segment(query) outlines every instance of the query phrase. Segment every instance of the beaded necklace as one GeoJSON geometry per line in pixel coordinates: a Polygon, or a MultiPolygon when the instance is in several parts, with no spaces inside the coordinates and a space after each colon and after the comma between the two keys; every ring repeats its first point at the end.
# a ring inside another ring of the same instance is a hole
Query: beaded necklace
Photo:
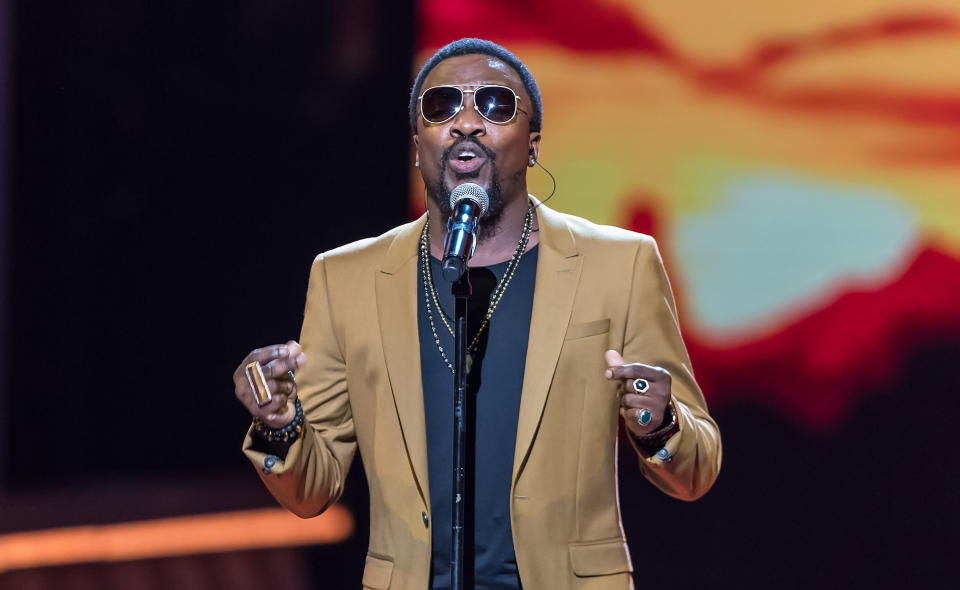
{"type": "MultiPolygon", "coordinates": [[[[467,348],[466,366],[468,375],[472,366],[473,356],[482,334],[487,327],[494,312],[513,277],[526,248],[532,230],[533,208],[527,210],[522,231],[517,247],[508,264],[503,276],[491,294],[488,308],[483,321],[477,333],[467,348]]],[[[438,314],[450,335],[454,335],[453,327],[440,306],[437,291],[433,281],[429,258],[430,247],[429,228],[429,216],[420,235],[420,257],[421,267],[424,278],[424,297],[429,322],[435,343],[444,362],[453,374],[454,367],[446,355],[440,341],[433,315],[432,305],[436,307],[438,314]]]]}

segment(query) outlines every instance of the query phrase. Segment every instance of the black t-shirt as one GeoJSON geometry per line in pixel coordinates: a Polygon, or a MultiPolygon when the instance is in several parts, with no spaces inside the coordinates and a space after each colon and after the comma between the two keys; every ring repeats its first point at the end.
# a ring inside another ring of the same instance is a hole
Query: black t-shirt
{"type": "MultiPolygon", "coordinates": [[[[464,538],[464,587],[482,589],[520,588],[510,520],[510,494],[514,452],[538,256],[535,247],[524,254],[489,323],[475,348],[468,378],[467,411],[467,472],[476,476],[466,482],[465,526],[475,532],[472,538],[464,538]]],[[[452,510],[453,374],[438,349],[427,313],[422,269],[418,274],[418,317],[428,456],[432,544],[431,589],[438,590],[450,587],[450,555],[452,510]]],[[[505,272],[508,262],[490,266],[470,268],[472,291],[468,307],[468,342],[472,342],[488,309],[490,294],[505,272]]],[[[453,326],[454,302],[449,283],[442,279],[440,261],[431,257],[431,270],[439,301],[449,324],[453,326]]],[[[448,361],[453,364],[454,340],[431,300],[434,327],[448,361]]]]}

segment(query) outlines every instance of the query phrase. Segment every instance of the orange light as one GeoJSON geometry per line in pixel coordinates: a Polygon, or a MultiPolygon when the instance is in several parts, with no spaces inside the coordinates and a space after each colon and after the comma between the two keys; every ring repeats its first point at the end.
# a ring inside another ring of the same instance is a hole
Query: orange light
{"type": "Polygon", "coordinates": [[[0,535],[0,571],[87,562],[132,560],[202,553],[213,553],[262,548],[336,543],[346,539],[353,531],[354,523],[351,512],[337,504],[313,519],[301,519],[280,508],[274,508],[180,517],[98,526],[83,526],[0,535]]]}

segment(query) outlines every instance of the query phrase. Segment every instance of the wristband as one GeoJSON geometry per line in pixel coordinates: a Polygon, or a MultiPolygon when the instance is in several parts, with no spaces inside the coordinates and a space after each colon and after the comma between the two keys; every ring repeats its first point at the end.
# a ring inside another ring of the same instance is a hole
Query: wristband
{"type": "Polygon", "coordinates": [[[302,433],[303,421],[303,415],[302,406],[300,400],[296,397],[295,402],[296,413],[294,418],[290,423],[283,427],[278,429],[271,428],[262,422],[260,418],[254,418],[253,421],[254,432],[262,439],[268,442],[274,442],[291,443],[299,438],[302,433]]]}

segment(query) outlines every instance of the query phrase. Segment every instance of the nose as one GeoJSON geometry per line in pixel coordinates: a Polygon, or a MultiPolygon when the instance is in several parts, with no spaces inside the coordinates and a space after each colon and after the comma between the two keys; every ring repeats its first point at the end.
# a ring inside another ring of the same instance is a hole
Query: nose
{"type": "Polygon", "coordinates": [[[453,119],[450,131],[451,135],[467,137],[485,135],[486,128],[485,126],[486,122],[474,107],[474,96],[472,92],[464,94],[464,100],[462,108],[453,119]]]}

